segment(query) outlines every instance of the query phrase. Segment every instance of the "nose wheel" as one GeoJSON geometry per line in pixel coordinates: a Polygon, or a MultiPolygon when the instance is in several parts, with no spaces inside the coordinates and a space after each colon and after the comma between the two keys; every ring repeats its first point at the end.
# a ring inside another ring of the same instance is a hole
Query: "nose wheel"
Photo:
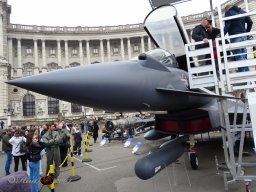
{"type": "Polygon", "coordinates": [[[195,138],[194,140],[194,135],[190,135],[189,138],[190,150],[188,154],[189,154],[189,157],[191,168],[195,170],[198,169],[199,165],[198,157],[196,153],[195,142],[196,144],[195,138]]]}
{"type": "Polygon", "coordinates": [[[198,157],[196,153],[194,152],[190,152],[189,155],[190,162],[191,168],[195,170],[198,169],[199,165],[198,157]]]}

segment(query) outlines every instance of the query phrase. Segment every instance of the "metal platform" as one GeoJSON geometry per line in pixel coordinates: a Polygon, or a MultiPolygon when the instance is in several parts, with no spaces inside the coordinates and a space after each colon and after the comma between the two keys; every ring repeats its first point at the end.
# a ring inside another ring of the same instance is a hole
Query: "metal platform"
{"type": "MultiPolygon", "coordinates": [[[[256,175],[245,174],[250,167],[256,167],[256,162],[244,162],[243,160],[245,136],[247,132],[253,133],[254,145],[256,141],[256,62],[256,58],[253,58],[252,47],[256,45],[256,39],[252,39],[237,43],[233,43],[225,44],[226,40],[237,37],[245,37],[252,36],[256,37],[256,32],[254,31],[242,34],[224,37],[224,21],[247,16],[251,16],[256,15],[256,10],[249,10],[248,1],[244,0],[247,13],[235,16],[223,18],[222,5],[218,3],[218,13],[221,32],[221,38],[215,39],[216,43],[217,59],[214,59],[213,46],[213,42],[209,39],[209,47],[195,50],[194,45],[203,44],[203,42],[190,43],[185,45],[188,68],[190,88],[213,94],[228,95],[232,94],[242,99],[241,100],[244,104],[243,111],[242,124],[237,124],[237,105],[236,105],[233,117],[231,121],[227,105],[227,99],[219,100],[219,106],[220,118],[222,125],[222,136],[224,153],[226,166],[228,171],[224,172],[224,185],[226,190],[228,190],[228,185],[239,180],[245,182],[246,189],[247,191],[249,183],[256,180],[256,175]],[[227,51],[231,51],[238,48],[245,48],[247,51],[247,60],[236,61],[230,59],[236,55],[228,55],[227,51]],[[239,150],[238,155],[236,158],[234,148],[235,144],[239,139],[239,150]],[[250,70],[245,72],[238,72],[238,67],[244,67],[249,66],[250,70]],[[206,54],[209,57],[202,59],[206,54]]],[[[233,104],[237,104],[237,101],[233,104]]]]}

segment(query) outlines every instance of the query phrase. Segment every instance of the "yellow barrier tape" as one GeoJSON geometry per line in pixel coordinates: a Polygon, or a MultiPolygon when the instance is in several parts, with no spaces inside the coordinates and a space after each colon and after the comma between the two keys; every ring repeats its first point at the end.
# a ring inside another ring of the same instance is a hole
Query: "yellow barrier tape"
{"type": "Polygon", "coordinates": [[[64,160],[59,166],[59,168],[61,168],[67,159],[68,157],[68,155],[67,155],[64,160]]]}

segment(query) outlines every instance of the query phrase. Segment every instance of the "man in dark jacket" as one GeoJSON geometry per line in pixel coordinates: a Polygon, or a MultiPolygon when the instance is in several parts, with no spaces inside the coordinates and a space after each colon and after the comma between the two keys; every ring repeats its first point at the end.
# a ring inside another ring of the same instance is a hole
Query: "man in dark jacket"
{"type": "Polygon", "coordinates": [[[94,121],[93,132],[94,143],[98,142],[97,141],[99,128],[97,121],[94,121]]]}
{"type": "MultiPolygon", "coordinates": [[[[208,40],[209,39],[208,35],[207,30],[206,30],[211,23],[211,20],[206,18],[203,18],[200,25],[197,25],[193,30],[192,35],[192,39],[196,41],[195,42],[203,41],[204,43],[205,44],[200,44],[195,46],[196,49],[199,49],[209,47],[208,40]]],[[[198,60],[202,60],[207,58],[211,58],[210,57],[209,53],[208,55],[202,55],[198,56],[198,60]]],[[[210,64],[209,61],[199,61],[200,63],[200,65],[210,64]]]]}
{"type": "Polygon", "coordinates": [[[192,35],[192,39],[196,41],[194,42],[204,41],[204,44],[196,45],[196,49],[208,47],[209,46],[208,41],[208,35],[207,30],[206,30],[208,26],[209,26],[211,21],[209,19],[205,18],[203,18],[200,25],[197,25],[193,30],[192,35]]]}
{"type": "Polygon", "coordinates": [[[12,160],[12,146],[9,142],[9,141],[11,137],[11,131],[10,129],[6,129],[6,134],[3,136],[2,149],[6,154],[7,160],[6,158],[5,169],[5,174],[8,175],[10,174],[10,167],[12,160]]]}
{"type": "MultiPolygon", "coordinates": [[[[247,17],[243,17],[235,19],[230,20],[226,20],[225,23],[224,31],[224,35],[228,33],[230,36],[233,35],[241,34],[243,33],[250,32],[252,27],[253,23],[250,17],[248,15],[247,17]],[[247,28],[246,26],[247,24],[247,28]]],[[[235,16],[235,15],[247,13],[245,11],[238,7],[231,4],[227,4],[225,8],[225,17],[235,16]]],[[[236,55],[235,58],[237,61],[242,60],[246,60],[246,49],[244,48],[239,48],[241,49],[236,49],[232,51],[234,55],[235,54],[236,55]]],[[[230,39],[230,42],[233,43],[241,42],[246,40],[248,39],[244,36],[242,37],[238,37],[230,39]]],[[[249,71],[249,67],[240,67],[239,70],[239,72],[249,71]]]]}

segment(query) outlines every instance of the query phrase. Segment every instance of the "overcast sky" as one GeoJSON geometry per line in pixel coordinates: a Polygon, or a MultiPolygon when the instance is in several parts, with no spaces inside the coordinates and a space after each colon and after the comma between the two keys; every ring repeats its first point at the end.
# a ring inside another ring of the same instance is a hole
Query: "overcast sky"
{"type": "MultiPolygon", "coordinates": [[[[151,10],[151,8],[148,0],[8,0],[8,4],[12,6],[11,23],[16,24],[36,25],[55,26],[105,26],[118,25],[142,23],[145,17],[151,10]]],[[[187,2],[177,6],[178,12],[182,15],[188,15],[210,10],[209,0],[192,0],[191,2],[187,2]]],[[[213,0],[214,6],[215,8],[217,0],[213,0]]]]}

